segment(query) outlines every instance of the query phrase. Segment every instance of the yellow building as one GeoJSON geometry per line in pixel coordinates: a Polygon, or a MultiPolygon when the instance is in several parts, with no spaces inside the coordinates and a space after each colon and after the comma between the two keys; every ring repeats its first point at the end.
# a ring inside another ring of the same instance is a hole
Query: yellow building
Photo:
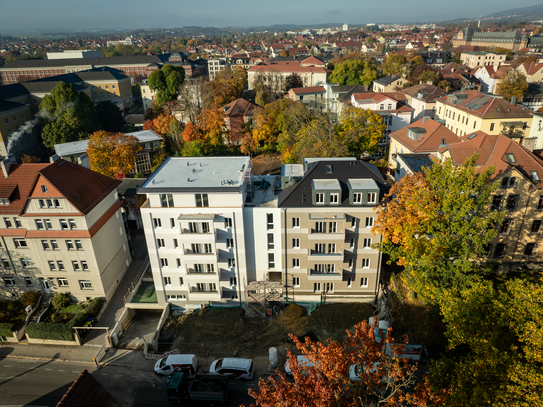
{"type": "Polygon", "coordinates": [[[476,91],[468,90],[454,93],[436,100],[436,106],[435,119],[445,121],[446,127],[461,137],[471,134],[479,130],[491,135],[502,134],[515,139],[521,139],[528,136],[532,122],[533,116],[532,112],[528,109],[519,105],[512,104],[499,97],[483,94],[476,91]]]}
{"type": "Polygon", "coordinates": [[[515,50],[519,50],[526,47],[528,43],[528,37],[516,30],[512,30],[504,32],[481,32],[479,27],[469,25],[457,33],[457,34],[453,39],[453,47],[466,46],[493,47],[497,47],[515,50]]]}

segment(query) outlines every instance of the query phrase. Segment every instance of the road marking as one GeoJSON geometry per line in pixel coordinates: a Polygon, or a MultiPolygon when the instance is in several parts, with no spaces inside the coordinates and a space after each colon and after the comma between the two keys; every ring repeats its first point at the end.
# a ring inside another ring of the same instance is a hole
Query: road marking
{"type": "Polygon", "coordinates": [[[104,375],[108,375],[110,374],[102,373],[100,374],[104,375]]]}
{"type": "Polygon", "coordinates": [[[72,371],[72,373],[79,373],[79,371],[72,371]]]}
{"type": "Polygon", "coordinates": [[[11,367],[11,365],[4,365],[4,367],[11,367]]]}
{"type": "Polygon", "coordinates": [[[51,369],[45,368],[45,370],[49,370],[47,371],[53,370],[51,369]]]}
{"type": "Polygon", "coordinates": [[[57,371],[63,372],[66,370],[59,370],[57,371]]]}

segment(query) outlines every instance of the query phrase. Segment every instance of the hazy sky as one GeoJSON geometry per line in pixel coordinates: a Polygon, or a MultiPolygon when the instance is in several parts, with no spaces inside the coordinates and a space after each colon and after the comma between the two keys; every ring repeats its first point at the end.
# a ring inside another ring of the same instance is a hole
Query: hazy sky
{"type": "Polygon", "coordinates": [[[27,28],[36,30],[51,29],[108,29],[169,28],[187,26],[266,26],[276,24],[295,24],[348,23],[352,24],[413,22],[434,20],[438,21],[466,17],[477,17],[517,7],[526,7],[542,3],[541,1],[513,2],[509,0],[478,1],[466,0],[447,1],[423,0],[390,0],[386,1],[364,0],[205,0],[106,0],[0,0],[0,33],[27,28]]]}

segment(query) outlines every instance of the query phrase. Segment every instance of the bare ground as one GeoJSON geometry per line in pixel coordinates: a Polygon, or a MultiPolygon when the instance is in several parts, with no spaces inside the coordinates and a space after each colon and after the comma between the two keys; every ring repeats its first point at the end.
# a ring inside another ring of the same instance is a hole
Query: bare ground
{"type": "Polygon", "coordinates": [[[162,329],[159,342],[172,344],[170,349],[178,349],[184,353],[191,353],[221,356],[237,356],[252,358],[267,355],[270,347],[281,349],[293,346],[288,334],[291,333],[300,338],[308,336],[313,339],[324,341],[330,338],[340,341],[346,336],[345,332],[355,324],[367,319],[373,315],[373,306],[362,303],[321,304],[309,317],[306,309],[294,304],[289,304],[280,315],[271,320],[259,318],[246,318],[241,308],[206,309],[194,314],[170,317],[162,329]]]}
{"type": "Polygon", "coordinates": [[[272,154],[264,154],[257,156],[253,158],[251,163],[253,168],[252,173],[255,175],[276,175],[280,174],[282,153],[274,153],[272,154]]]}

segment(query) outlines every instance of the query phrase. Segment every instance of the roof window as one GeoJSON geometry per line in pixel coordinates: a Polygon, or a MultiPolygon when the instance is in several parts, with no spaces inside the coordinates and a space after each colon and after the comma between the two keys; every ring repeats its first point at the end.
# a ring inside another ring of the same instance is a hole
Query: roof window
{"type": "Polygon", "coordinates": [[[326,165],[326,173],[329,174],[333,173],[333,169],[332,165],[326,165]]]}
{"type": "Polygon", "coordinates": [[[533,180],[535,181],[539,181],[540,179],[538,174],[537,171],[531,171],[530,173],[533,180]]]}
{"type": "Polygon", "coordinates": [[[508,162],[512,164],[515,164],[516,162],[516,158],[515,160],[514,154],[510,153],[507,153],[506,156],[508,162]]]}

